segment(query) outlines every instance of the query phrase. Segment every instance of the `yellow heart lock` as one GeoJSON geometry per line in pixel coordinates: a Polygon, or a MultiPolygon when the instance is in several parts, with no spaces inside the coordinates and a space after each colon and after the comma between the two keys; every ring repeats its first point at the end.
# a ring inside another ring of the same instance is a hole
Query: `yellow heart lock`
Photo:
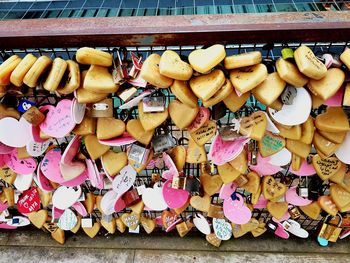
{"type": "Polygon", "coordinates": [[[277,181],[271,176],[265,176],[264,178],[263,176],[262,190],[264,197],[269,200],[279,198],[283,196],[287,190],[287,187],[283,184],[279,182],[275,182],[277,181]]]}
{"type": "Polygon", "coordinates": [[[203,106],[207,108],[216,104],[222,101],[226,98],[233,92],[234,92],[233,87],[230,81],[231,80],[226,79],[224,84],[223,85],[212,97],[207,100],[203,100],[203,106]]]}
{"type": "Polygon", "coordinates": [[[282,137],[274,134],[270,132],[266,132],[262,139],[258,142],[259,151],[261,155],[261,156],[266,157],[270,156],[280,151],[284,148],[285,144],[285,139],[282,137]]]}
{"type": "Polygon", "coordinates": [[[230,163],[225,163],[225,164],[217,166],[218,172],[224,184],[226,184],[230,183],[234,181],[241,175],[240,171],[236,170],[230,163]]]}
{"type": "Polygon", "coordinates": [[[121,217],[121,219],[126,226],[130,228],[128,229],[135,230],[139,224],[140,220],[140,214],[137,214],[133,212],[129,213],[124,213],[121,217]]]}
{"type": "Polygon", "coordinates": [[[0,168],[0,178],[4,180],[7,183],[12,185],[14,182],[17,176],[17,174],[8,167],[5,164],[5,166],[0,168]]]}
{"type": "Polygon", "coordinates": [[[75,91],[75,90],[79,88],[81,79],[79,65],[75,61],[71,60],[66,60],[67,65],[67,69],[65,75],[62,80],[59,87],[57,88],[57,92],[60,94],[66,95],[71,93],[75,91]]]}
{"type": "Polygon", "coordinates": [[[326,100],[332,97],[341,87],[345,79],[345,73],[340,69],[336,68],[332,68],[328,70],[326,74],[323,78],[319,80],[315,80],[311,79],[308,84],[308,87],[312,93],[323,100],[326,100]]]}
{"type": "Polygon", "coordinates": [[[306,85],[308,81],[308,78],[302,74],[299,70],[296,65],[295,65],[291,62],[282,58],[279,58],[276,62],[276,69],[279,75],[283,80],[292,85],[296,87],[302,87],[306,85]]]}
{"type": "Polygon", "coordinates": [[[239,110],[246,102],[250,96],[250,92],[248,92],[244,93],[240,96],[237,95],[236,91],[234,91],[230,93],[223,101],[226,106],[230,111],[235,112],[239,110]]]}
{"type": "Polygon", "coordinates": [[[42,205],[43,208],[47,208],[50,204],[52,199],[52,192],[48,192],[44,191],[39,188],[38,189],[40,201],[42,205]]]}
{"type": "Polygon", "coordinates": [[[162,124],[168,117],[168,108],[167,108],[162,112],[148,113],[150,112],[144,112],[143,107],[143,102],[141,101],[138,105],[139,118],[142,125],[145,131],[149,131],[153,130],[162,124]]]}
{"type": "Polygon", "coordinates": [[[190,133],[190,135],[195,143],[201,146],[208,142],[215,135],[217,130],[217,126],[215,122],[210,120],[209,119],[204,125],[194,132],[190,133]]]}
{"type": "Polygon", "coordinates": [[[312,159],[312,163],[318,175],[322,180],[326,180],[333,176],[340,168],[341,166],[341,162],[335,157],[330,157],[323,159],[321,158],[319,154],[315,154],[312,159]]]}
{"type": "Polygon", "coordinates": [[[279,134],[280,136],[285,138],[288,139],[296,140],[300,140],[300,139],[302,135],[302,130],[301,125],[296,125],[289,128],[289,129],[284,125],[279,124],[275,123],[276,127],[278,128],[280,132],[279,134]]]}
{"type": "Polygon", "coordinates": [[[188,80],[191,78],[193,71],[190,65],[187,63],[181,60],[180,56],[174,51],[170,50],[166,50],[162,55],[160,59],[159,66],[159,71],[161,75],[174,79],[179,80],[188,80]]]}
{"type": "Polygon", "coordinates": [[[40,228],[44,227],[43,226],[46,222],[48,218],[48,211],[44,209],[41,209],[41,210],[34,212],[32,212],[28,214],[28,218],[33,225],[40,229],[40,228]]]}
{"type": "Polygon", "coordinates": [[[262,56],[260,51],[252,51],[250,52],[243,53],[239,54],[236,54],[231,56],[227,56],[224,60],[224,65],[226,69],[233,69],[251,66],[261,63],[262,59],[262,56]]]}
{"type": "Polygon", "coordinates": [[[173,79],[172,79],[161,74],[160,75],[159,64],[161,59],[160,55],[156,54],[150,54],[144,62],[141,69],[140,75],[143,79],[156,87],[161,88],[168,88],[173,83],[173,79]]]}
{"type": "Polygon", "coordinates": [[[189,106],[194,108],[198,107],[198,99],[194,93],[193,94],[192,90],[187,81],[185,81],[175,80],[171,86],[170,88],[172,93],[176,96],[175,97],[183,103],[189,106]]]}
{"type": "Polygon", "coordinates": [[[296,49],[294,53],[294,57],[297,65],[300,72],[310,78],[317,80],[321,79],[326,76],[327,70],[327,69],[325,65],[316,57],[310,48],[304,45],[302,45],[296,49]]]}
{"type": "Polygon", "coordinates": [[[174,212],[178,215],[179,215],[187,209],[190,204],[190,197],[187,201],[182,207],[174,209],[174,212]]]}
{"type": "Polygon", "coordinates": [[[292,158],[291,165],[293,170],[295,171],[299,171],[301,167],[302,161],[303,163],[303,158],[302,158],[296,154],[292,153],[292,158]]]}
{"type": "Polygon", "coordinates": [[[126,152],[119,152],[117,153],[111,150],[110,150],[104,154],[101,158],[102,163],[104,168],[108,174],[112,177],[116,176],[127,164],[128,162],[128,158],[126,152]]]}
{"type": "Polygon", "coordinates": [[[213,175],[213,176],[209,174],[201,174],[200,176],[200,180],[203,187],[204,192],[210,196],[211,196],[218,192],[220,189],[223,183],[220,176],[218,175],[213,175]]]}
{"type": "Polygon", "coordinates": [[[338,212],[338,209],[334,202],[330,196],[321,196],[318,198],[318,202],[321,208],[329,214],[333,216],[336,216],[338,212]]]}
{"type": "Polygon", "coordinates": [[[329,132],[344,132],[350,130],[349,123],[347,116],[344,111],[341,107],[328,107],[325,113],[323,113],[317,116],[315,120],[315,124],[316,128],[322,131],[329,132]]]}
{"type": "Polygon", "coordinates": [[[267,231],[266,224],[263,220],[259,220],[259,226],[255,229],[251,231],[252,234],[255,238],[263,234],[267,231]]]}
{"type": "Polygon", "coordinates": [[[43,84],[43,88],[51,92],[57,90],[58,86],[62,79],[67,67],[67,65],[66,61],[61,58],[58,57],[53,60],[52,66],[50,70],[46,79],[43,84]]]}
{"type": "Polygon", "coordinates": [[[186,159],[186,149],[185,147],[181,145],[177,145],[172,149],[171,150],[169,154],[173,161],[178,171],[182,171],[185,165],[186,159]]]}
{"type": "Polygon", "coordinates": [[[230,165],[238,171],[243,174],[245,174],[248,168],[247,152],[244,148],[242,151],[236,158],[229,162],[230,165]]]}
{"type": "Polygon", "coordinates": [[[274,73],[269,74],[264,81],[255,88],[252,92],[255,98],[267,106],[268,106],[276,100],[277,100],[282,93],[286,85],[286,82],[281,78],[280,77],[277,72],[272,72],[274,73]]]}
{"type": "Polygon", "coordinates": [[[98,233],[101,227],[101,223],[99,222],[94,222],[93,226],[91,227],[82,227],[83,231],[91,238],[94,238],[98,233]]]}
{"type": "Polygon", "coordinates": [[[152,233],[156,227],[156,224],[155,219],[153,219],[146,217],[143,216],[140,218],[140,222],[142,226],[146,232],[148,234],[152,233]]]}
{"type": "Polygon", "coordinates": [[[197,49],[191,52],[188,58],[191,65],[193,69],[202,74],[207,72],[213,68],[217,65],[225,58],[226,54],[225,49],[223,45],[216,44],[214,45],[209,47],[205,49],[197,49]]]}
{"type": "Polygon", "coordinates": [[[310,204],[305,206],[301,206],[299,207],[302,212],[306,215],[312,219],[317,220],[319,217],[321,212],[321,208],[318,202],[316,201],[317,202],[313,202],[310,204]]]}
{"type": "Polygon", "coordinates": [[[307,158],[311,150],[311,144],[306,144],[300,141],[296,140],[287,139],[286,142],[286,148],[291,152],[305,159],[307,158]]]}
{"type": "Polygon", "coordinates": [[[320,150],[321,152],[324,156],[328,157],[334,154],[337,149],[342,145],[340,144],[336,144],[328,140],[322,136],[317,132],[315,132],[313,140],[313,143],[319,152],[320,150]]]}
{"type": "Polygon", "coordinates": [[[51,233],[51,237],[60,244],[63,245],[65,242],[65,234],[64,230],[58,228],[57,230],[51,233]]]}
{"type": "Polygon", "coordinates": [[[77,223],[74,227],[74,228],[70,230],[72,233],[76,234],[79,230],[81,226],[81,216],[77,216],[77,223]]]}
{"type": "Polygon", "coordinates": [[[345,173],[343,180],[344,181],[339,184],[347,191],[350,192],[350,171],[349,171],[345,173]]]}
{"type": "Polygon", "coordinates": [[[101,140],[106,140],[111,139],[117,137],[121,135],[125,132],[125,123],[121,120],[113,118],[105,117],[101,118],[97,118],[97,125],[96,134],[98,139],[101,140]]]}
{"type": "Polygon", "coordinates": [[[260,177],[257,173],[253,172],[249,172],[246,176],[248,180],[248,182],[243,185],[242,188],[251,193],[254,194],[258,192],[260,185],[260,177]]]}
{"type": "Polygon", "coordinates": [[[143,212],[144,208],[144,203],[142,200],[137,203],[129,207],[133,212],[137,214],[141,214],[143,212]]]}
{"type": "Polygon", "coordinates": [[[30,69],[33,65],[37,59],[33,54],[27,54],[22,60],[18,60],[19,57],[16,56],[14,61],[20,61],[13,71],[12,72],[10,76],[10,82],[16,86],[19,87],[23,85],[23,79],[26,74],[30,69]]]}
{"type": "Polygon", "coordinates": [[[206,238],[207,242],[216,247],[220,247],[221,243],[221,240],[217,237],[215,233],[211,233],[211,234],[206,235],[206,238]]]}
{"type": "Polygon", "coordinates": [[[259,64],[249,67],[241,68],[233,70],[230,73],[230,79],[232,84],[239,92],[244,93],[248,92],[256,87],[264,81],[268,75],[267,69],[265,65],[263,64],[259,64]]]}
{"type": "Polygon", "coordinates": [[[52,59],[46,56],[40,56],[31,67],[24,77],[23,79],[23,83],[32,88],[35,88],[37,85],[39,78],[44,74],[42,73],[46,72],[49,67],[52,63],[52,59]]]}
{"type": "Polygon", "coordinates": [[[89,117],[86,115],[85,115],[81,123],[76,125],[73,131],[72,131],[74,134],[83,136],[87,135],[91,135],[95,134],[96,126],[96,118],[89,117]]]}
{"type": "Polygon", "coordinates": [[[200,211],[207,213],[209,210],[211,201],[211,197],[207,194],[206,193],[203,197],[197,196],[192,196],[190,199],[190,205],[197,210],[200,211]]]}
{"type": "Polygon", "coordinates": [[[107,145],[100,144],[96,136],[94,135],[88,135],[84,137],[84,140],[86,148],[90,156],[93,160],[95,160],[100,157],[108,151],[110,147],[107,145]]]}
{"type": "Polygon", "coordinates": [[[319,130],[318,129],[318,133],[326,139],[333,143],[338,144],[340,144],[345,140],[346,132],[327,132],[319,130]]]}
{"type": "Polygon", "coordinates": [[[124,233],[126,229],[126,226],[123,222],[121,218],[117,218],[115,219],[116,221],[117,230],[121,233],[124,233]]]}
{"type": "Polygon", "coordinates": [[[330,195],[333,201],[336,205],[338,209],[340,209],[350,204],[350,193],[345,190],[340,186],[336,184],[334,184],[330,186],[330,195]]]}
{"type": "Polygon", "coordinates": [[[100,101],[104,99],[108,96],[108,93],[99,93],[90,91],[83,88],[78,88],[76,91],[76,97],[78,102],[81,103],[95,103],[100,101]]]}
{"type": "Polygon", "coordinates": [[[109,221],[106,221],[103,217],[101,220],[101,226],[105,228],[108,232],[108,233],[113,234],[115,233],[116,229],[116,225],[115,218],[112,217],[109,221]]]}
{"type": "Polygon", "coordinates": [[[247,136],[253,139],[258,141],[262,139],[265,133],[267,125],[267,118],[264,112],[260,111],[254,113],[248,117],[245,117],[241,119],[239,132],[243,135],[247,136]]]}
{"type": "Polygon", "coordinates": [[[153,130],[145,131],[139,119],[132,119],[127,122],[126,129],[129,134],[136,140],[141,143],[147,146],[151,141],[153,137],[154,133],[154,128],[153,130]]]}
{"type": "Polygon", "coordinates": [[[347,169],[347,165],[343,163],[341,163],[341,165],[339,169],[334,175],[329,178],[330,181],[336,183],[340,185],[342,185],[342,184],[344,180],[347,169]]]}
{"type": "Polygon", "coordinates": [[[204,101],[208,100],[209,99],[222,87],[226,80],[225,77],[224,73],[220,70],[219,69],[215,69],[210,73],[206,75],[196,76],[198,77],[193,77],[190,81],[190,86],[194,94],[199,98],[204,101]]]}
{"type": "Polygon", "coordinates": [[[96,202],[96,198],[95,194],[91,192],[87,192],[85,195],[85,197],[84,204],[86,209],[89,214],[93,213],[93,211],[95,207],[96,202]]]}
{"type": "Polygon", "coordinates": [[[77,62],[81,64],[85,64],[89,65],[89,64],[102,66],[106,67],[110,67],[112,64],[113,57],[111,56],[113,55],[108,52],[107,52],[88,47],[82,47],[77,50],[76,55],[77,62]]]}
{"type": "Polygon", "coordinates": [[[272,202],[270,200],[267,204],[267,209],[272,216],[278,220],[280,220],[285,214],[288,210],[288,203],[286,202],[272,202]]]}
{"type": "Polygon", "coordinates": [[[199,111],[199,107],[198,106],[194,108],[187,105],[177,100],[174,100],[169,103],[169,114],[172,120],[179,129],[182,130],[188,127],[193,121],[196,117],[199,111]]]}
{"type": "Polygon", "coordinates": [[[91,65],[87,73],[86,74],[83,84],[83,88],[91,92],[98,93],[114,93],[118,91],[119,85],[115,84],[112,76],[107,67],[100,66],[96,65],[91,65]]]}
{"type": "Polygon", "coordinates": [[[301,125],[302,134],[300,140],[303,143],[307,144],[311,144],[314,136],[315,127],[314,126],[313,118],[311,117],[309,117],[306,122],[301,125]]]}
{"type": "Polygon", "coordinates": [[[207,161],[207,156],[206,151],[204,146],[200,146],[195,143],[191,137],[190,135],[188,145],[186,157],[186,162],[189,163],[195,164],[202,163],[207,161]]]}

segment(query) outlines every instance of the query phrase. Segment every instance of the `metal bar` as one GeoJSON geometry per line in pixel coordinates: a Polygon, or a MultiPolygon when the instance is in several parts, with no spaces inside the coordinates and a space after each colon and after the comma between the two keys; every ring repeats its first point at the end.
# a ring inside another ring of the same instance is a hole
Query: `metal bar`
{"type": "Polygon", "coordinates": [[[197,45],[217,43],[256,43],[281,42],[348,41],[350,32],[350,12],[306,12],[304,13],[284,13],[283,17],[278,14],[239,14],[217,15],[193,15],[178,17],[171,16],[94,18],[31,20],[18,21],[16,20],[0,22],[0,48],[49,47],[74,47],[87,45],[92,46],[104,46],[109,45],[120,46],[173,45],[180,43],[184,45],[197,45]]]}

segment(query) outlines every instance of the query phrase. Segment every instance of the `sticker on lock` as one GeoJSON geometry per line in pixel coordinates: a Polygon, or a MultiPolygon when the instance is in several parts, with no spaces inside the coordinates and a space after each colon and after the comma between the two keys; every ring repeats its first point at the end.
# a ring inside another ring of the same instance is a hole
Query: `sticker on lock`
{"type": "Polygon", "coordinates": [[[99,117],[113,117],[113,100],[111,99],[105,99],[101,101],[93,104],[91,114],[91,116],[96,118],[99,117]]]}

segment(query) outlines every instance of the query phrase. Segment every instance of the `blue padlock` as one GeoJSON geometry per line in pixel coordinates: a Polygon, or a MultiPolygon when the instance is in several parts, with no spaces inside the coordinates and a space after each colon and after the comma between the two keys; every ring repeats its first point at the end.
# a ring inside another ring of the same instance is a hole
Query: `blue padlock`
{"type": "Polygon", "coordinates": [[[27,111],[30,107],[35,105],[35,103],[28,100],[22,99],[19,101],[18,108],[17,106],[18,111],[23,113],[27,111]]]}

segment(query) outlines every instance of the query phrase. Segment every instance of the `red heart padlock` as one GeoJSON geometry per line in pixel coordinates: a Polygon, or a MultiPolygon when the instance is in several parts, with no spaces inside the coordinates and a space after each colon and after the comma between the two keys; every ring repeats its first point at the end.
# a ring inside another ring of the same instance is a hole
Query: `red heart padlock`
{"type": "Polygon", "coordinates": [[[40,202],[39,195],[38,191],[36,187],[33,187],[29,189],[23,192],[23,193],[19,198],[18,202],[17,203],[17,208],[19,212],[25,214],[40,210],[40,202]]]}

